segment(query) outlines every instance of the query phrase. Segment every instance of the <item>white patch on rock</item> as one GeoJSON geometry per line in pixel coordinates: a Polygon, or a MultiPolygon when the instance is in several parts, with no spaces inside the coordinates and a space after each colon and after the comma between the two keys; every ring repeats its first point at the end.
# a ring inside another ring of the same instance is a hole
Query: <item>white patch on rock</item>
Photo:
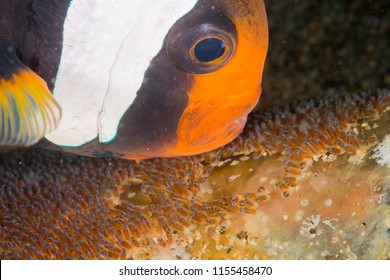
{"type": "Polygon", "coordinates": [[[390,167],[390,135],[387,135],[383,141],[377,145],[374,149],[374,153],[372,157],[374,159],[375,159],[378,164],[388,166],[386,167],[390,167]]]}
{"type": "Polygon", "coordinates": [[[321,217],[320,215],[313,215],[302,221],[302,222],[300,230],[300,234],[306,237],[310,238],[314,238],[314,237],[322,234],[323,232],[323,230],[317,227],[320,225],[321,217]],[[314,233],[313,231],[314,229],[314,233]]]}

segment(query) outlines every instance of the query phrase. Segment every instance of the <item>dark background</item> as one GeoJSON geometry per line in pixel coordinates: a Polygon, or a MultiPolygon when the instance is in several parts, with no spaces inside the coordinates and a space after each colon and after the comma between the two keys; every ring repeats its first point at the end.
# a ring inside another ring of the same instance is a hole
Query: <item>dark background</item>
{"type": "Polygon", "coordinates": [[[283,104],[316,96],[332,95],[380,88],[390,88],[390,1],[304,1],[294,0],[284,1],[269,0],[265,2],[269,22],[270,42],[263,80],[263,91],[259,107],[261,109],[273,105],[283,104]]]}

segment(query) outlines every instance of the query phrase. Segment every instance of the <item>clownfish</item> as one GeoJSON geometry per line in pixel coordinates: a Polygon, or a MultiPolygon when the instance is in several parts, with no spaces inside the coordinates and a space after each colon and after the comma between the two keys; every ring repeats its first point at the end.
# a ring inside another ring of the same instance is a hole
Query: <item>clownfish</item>
{"type": "Polygon", "coordinates": [[[89,156],[113,156],[128,159],[137,159],[184,156],[198,154],[218,148],[233,140],[243,130],[248,114],[258,102],[261,92],[262,73],[268,46],[268,29],[265,8],[262,0],[53,0],[1,0],[0,5],[0,146],[28,146],[39,142],[41,146],[89,156]]]}

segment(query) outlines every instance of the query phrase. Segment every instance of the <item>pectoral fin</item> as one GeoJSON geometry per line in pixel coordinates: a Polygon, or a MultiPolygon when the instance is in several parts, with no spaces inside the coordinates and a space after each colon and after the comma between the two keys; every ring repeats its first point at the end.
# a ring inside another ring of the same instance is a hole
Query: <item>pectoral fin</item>
{"type": "Polygon", "coordinates": [[[4,145],[11,146],[15,145],[20,146],[28,146],[34,144],[42,138],[48,133],[56,128],[61,116],[61,111],[59,106],[53,97],[44,80],[40,78],[37,74],[20,62],[15,52],[10,49],[8,51],[0,53],[0,145],[4,145]]]}

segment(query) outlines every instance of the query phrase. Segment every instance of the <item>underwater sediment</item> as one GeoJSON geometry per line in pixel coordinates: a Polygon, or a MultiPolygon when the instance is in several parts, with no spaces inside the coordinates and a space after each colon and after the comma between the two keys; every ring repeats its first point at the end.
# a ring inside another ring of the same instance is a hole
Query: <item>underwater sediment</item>
{"type": "Polygon", "coordinates": [[[32,149],[0,155],[0,259],[104,259],[133,258],[178,258],[283,259],[287,258],[318,259],[348,258],[385,259],[390,257],[390,175],[388,154],[390,129],[389,124],[390,90],[373,91],[312,100],[270,109],[264,112],[252,114],[244,131],[236,140],[221,149],[199,156],[169,159],[144,160],[139,163],[116,159],[104,159],[84,157],[46,150],[32,149]]]}

